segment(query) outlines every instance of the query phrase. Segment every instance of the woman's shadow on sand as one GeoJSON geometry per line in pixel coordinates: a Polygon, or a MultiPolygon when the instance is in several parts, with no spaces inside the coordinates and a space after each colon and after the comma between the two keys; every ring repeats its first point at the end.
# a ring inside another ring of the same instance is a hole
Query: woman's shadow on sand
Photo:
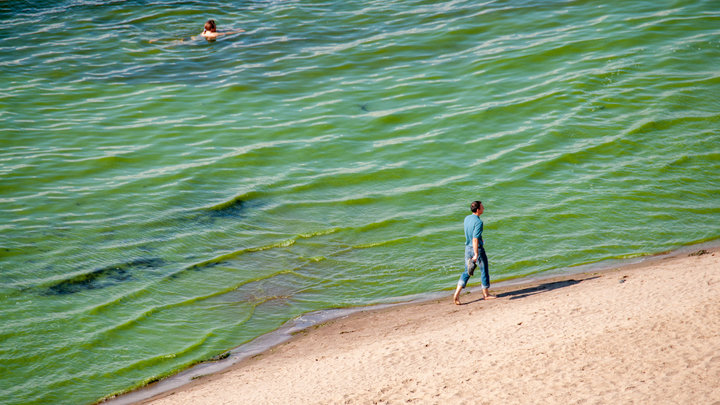
{"type": "MultiPolygon", "coordinates": [[[[575,285],[582,282],[598,278],[598,276],[577,280],[573,279],[561,281],[557,281],[545,283],[532,287],[525,288],[518,290],[503,292],[496,295],[499,298],[508,298],[511,300],[524,298],[544,292],[575,285]]],[[[469,304],[485,300],[483,297],[475,300],[465,303],[469,304]]]]}

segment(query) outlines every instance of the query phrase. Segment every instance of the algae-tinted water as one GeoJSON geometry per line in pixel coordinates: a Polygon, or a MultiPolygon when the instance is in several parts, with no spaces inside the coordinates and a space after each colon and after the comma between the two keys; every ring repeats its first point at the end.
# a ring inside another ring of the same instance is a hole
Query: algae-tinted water
{"type": "Polygon", "coordinates": [[[472,199],[484,200],[485,239],[494,281],[607,259],[647,254],[720,237],[719,173],[720,165],[720,12],[713,1],[537,1],[163,2],[70,0],[41,3],[10,1],[0,3],[0,237],[0,401],[7,404],[86,403],[175,372],[274,329],[285,321],[312,310],[367,304],[394,297],[453,288],[462,269],[462,221],[472,199]],[[211,42],[195,38],[208,18],[216,19],[221,30],[245,29],[211,42]]]}

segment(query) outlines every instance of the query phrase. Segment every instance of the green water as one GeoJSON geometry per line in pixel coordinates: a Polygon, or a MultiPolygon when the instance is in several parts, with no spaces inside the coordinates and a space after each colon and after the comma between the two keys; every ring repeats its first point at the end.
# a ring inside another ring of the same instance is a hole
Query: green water
{"type": "Polygon", "coordinates": [[[424,292],[453,289],[463,268],[463,220],[473,199],[483,200],[486,244],[493,282],[576,265],[658,252],[720,237],[720,75],[720,7],[713,1],[467,1],[231,2],[59,1],[37,4],[12,0],[0,3],[0,387],[2,404],[87,403],[170,374],[257,337],[308,311],[369,304],[424,292]],[[212,42],[195,38],[208,18],[216,18],[220,30],[245,29],[212,42]]]}

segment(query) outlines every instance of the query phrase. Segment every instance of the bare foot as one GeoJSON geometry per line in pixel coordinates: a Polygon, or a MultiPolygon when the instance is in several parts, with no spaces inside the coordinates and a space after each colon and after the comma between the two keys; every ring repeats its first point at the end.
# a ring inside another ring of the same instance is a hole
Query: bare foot
{"type": "Polygon", "coordinates": [[[486,295],[488,296],[484,296],[484,300],[492,300],[497,298],[497,296],[491,295],[486,295]]]}
{"type": "Polygon", "coordinates": [[[459,298],[461,292],[463,288],[459,285],[458,285],[453,296],[454,303],[457,305],[461,305],[459,298]]]}

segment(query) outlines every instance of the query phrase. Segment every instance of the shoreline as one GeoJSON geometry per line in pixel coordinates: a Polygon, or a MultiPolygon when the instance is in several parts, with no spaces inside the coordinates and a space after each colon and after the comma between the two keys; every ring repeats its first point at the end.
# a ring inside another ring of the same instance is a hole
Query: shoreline
{"type": "MultiPolygon", "coordinates": [[[[262,359],[271,358],[276,351],[283,351],[287,346],[318,345],[305,342],[312,337],[325,333],[339,322],[346,324],[367,322],[368,318],[397,317],[399,313],[416,311],[420,307],[430,306],[448,308],[446,304],[451,303],[452,290],[421,294],[421,297],[402,302],[341,309],[319,311],[304,315],[288,322],[276,330],[228,351],[229,357],[218,362],[200,363],[172,376],[138,389],[101,402],[115,405],[161,403],[165,397],[194,391],[222,379],[224,375],[241,372],[248,368],[262,368],[262,359]]],[[[660,266],[668,261],[687,260],[692,252],[707,250],[713,258],[720,250],[720,240],[685,246],[672,251],[635,257],[629,259],[611,260],[545,272],[535,275],[494,283],[490,290],[501,299],[487,302],[481,301],[481,289],[478,285],[464,290],[461,300],[465,304],[459,307],[452,305],[453,309],[461,310],[470,306],[491,306],[498,302],[523,298],[573,286],[618,272],[635,272],[642,269],[660,266]]],[[[341,331],[337,333],[351,335],[354,331],[341,331]]]]}

